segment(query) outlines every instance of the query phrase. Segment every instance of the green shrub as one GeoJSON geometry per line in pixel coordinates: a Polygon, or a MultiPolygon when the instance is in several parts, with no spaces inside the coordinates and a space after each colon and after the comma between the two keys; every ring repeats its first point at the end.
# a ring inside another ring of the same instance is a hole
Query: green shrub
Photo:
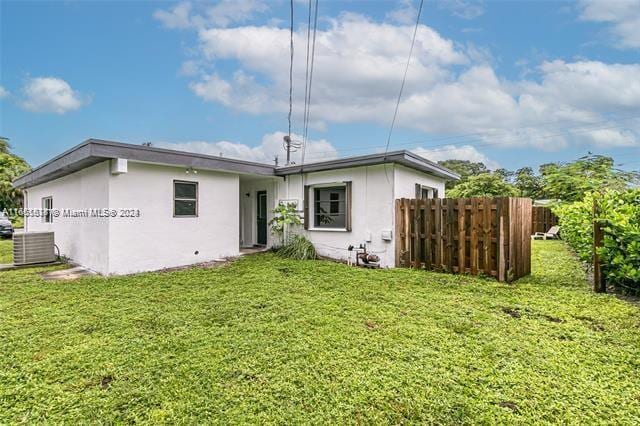
{"type": "Polygon", "coordinates": [[[553,209],[560,219],[562,238],[575,250],[581,260],[591,262],[593,254],[593,220],[599,220],[603,226],[604,234],[603,246],[598,250],[603,263],[603,270],[609,283],[613,285],[620,291],[635,293],[640,292],[640,188],[620,192],[616,191],[610,191],[600,194],[587,194],[582,201],[561,205],[553,209]],[[593,204],[595,198],[598,205],[598,211],[595,218],[593,211],[593,204]]]}
{"type": "Polygon", "coordinates": [[[287,241],[292,228],[301,224],[301,219],[297,212],[297,205],[293,203],[286,203],[280,202],[272,212],[274,213],[274,217],[269,222],[272,232],[278,239],[278,244],[286,244],[287,241]]]}
{"type": "Polygon", "coordinates": [[[603,246],[599,251],[599,255],[606,260],[605,271],[608,281],[620,287],[625,291],[640,292],[640,188],[619,193],[611,193],[604,197],[599,203],[603,212],[602,222],[604,226],[605,236],[603,246]]]}
{"type": "Polygon", "coordinates": [[[568,243],[573,249],[581,260],[585,262],[590,262],[592,258],[593,236],[593,194],[587,194],[582,201],[557,205],[553,210],[560,220],[561,234],[562,239],[568,243]]]}
{"type": "Polygon", "coordinates": [[[277,250],[278,255],[282,256],[282,257],[300,260],[316,259],[317,255],[315,248],[311,242],[308,239],[301,235],[293,235],[285,245],[277,250]]]}

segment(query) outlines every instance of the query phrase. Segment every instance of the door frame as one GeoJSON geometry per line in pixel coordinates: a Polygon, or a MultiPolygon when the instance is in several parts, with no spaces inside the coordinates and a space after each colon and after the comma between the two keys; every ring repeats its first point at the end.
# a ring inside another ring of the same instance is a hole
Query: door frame
{"type": "Polygon", "coordinates": [[[268,243],[268,196],[266,190],[260,190],[256,192],[256,212],[255,221],[256,227],[255,244],[257,245],[266,246],[268,243]],[[264,228],[264,242],[260,242],[260,229],[261,225],[260,221],[260,213],[261,208],[260,205],[262,197],[264,197],[264,224],[261,224],[264,228]]]}

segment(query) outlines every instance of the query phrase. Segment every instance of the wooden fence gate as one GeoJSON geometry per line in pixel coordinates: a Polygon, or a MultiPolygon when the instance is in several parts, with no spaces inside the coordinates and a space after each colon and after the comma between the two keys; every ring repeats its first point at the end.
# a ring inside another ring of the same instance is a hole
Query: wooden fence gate
{"type": "Polygon", "coordinates": [[[424,268],[430,270],[454,273],[484,274],[495,277],[500,281],[512,281],[529,274],[531,270],[531,249],[532,201],[528,198],[504,198],[417,199],[397,199],[395,203],[396,243],[395,248],[396,266],[405,267],[424,268]]]}
{"type": "Polygon", "coordinates": [[[541,232],[546,233],[553,226],[557,226],[559,221],[558,218],[549,207],[537,206],[532,208],[532,233],[541,232]]]}

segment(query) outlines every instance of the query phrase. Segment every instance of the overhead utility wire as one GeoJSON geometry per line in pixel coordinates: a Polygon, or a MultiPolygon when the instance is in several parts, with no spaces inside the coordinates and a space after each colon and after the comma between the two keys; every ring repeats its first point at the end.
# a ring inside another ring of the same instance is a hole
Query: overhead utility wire
{"type": "MultiPolygon", "coordinates": [[[[462,146],[483,147],[489,146],[510,145],[519,142],[529,142],[525,139],[517,138],[515,139],[509,139],[500,141],[477,143],[472,143],[468,141],[444,144],[430,145],[424,146],[420,144],[414,144],[414,147],[420,147],[430,151],[431,152],[441,152],[454,151],[456,147],[462,146]]],[[[598,130],[604,130],[618,128],[621,126],[610,126],[606,127],[587,129],[583,130],[582,132],[588,132],[598,130]]],[[[561,133],[557,134],[552,134],[539,137],[536,139],[546,139],[554,137],[570,135],[571,133],[561,133]]],[[[579,130],[572,133],[580,133],[581,133],[579,130]]],[[[477,140],[481,142],[483,140],[477,140]]]]}
{"type": "MultiPolygon", "coordinates": [[[[622,118],[609,120],[590,124],[584,126],[580,126],[560,128],[557,130],[566,130],[562,133],[548,134],[534,138],[537,139],[545,139],[557,136],[561,136],[570,135],[574,133],[578,133],[626,127],[621,125],[589,128],[584,128],[587,126],[593,126],[597,124],[604,123],[628,120],[638,118],[639,116],[631,116],[622,118]]],[[[436,142],[462,138],[468,135],[454,135],[445,137],[433,139],[426,141],[418,141],[396,144],[394,146],[415,146],[430,142],[436,142]]],[[[471,139],[458,142],[451,142],[440,144],[422,146],[425,148],[454,145],[462,145],[483,146],[487,145],[475,145],[473,141],[482,141],[482,139],[471,139]]],[[[381,148],[385,145],[368,146],[349,148],[340,151],[349,151],[368,150],[372,148],[381,148]]],[[[525,141],[521,138],[512,139],[490,144],[498,144],[525,141]]],[[[316,154],[331,153],[334,151],[324,151],[322,152],[316,152],[316,154]]],[[[489,133],[473,133],[479,135],[486,135],[489,133]]],[[[529,128],[528,127],[522,128],[516,128],[516,130],[529,128]]],[[[508,136],[503,134],[501,137],[508,136]]]]}
{"type": "Polygon", "coordinates": [[[417,14],[416,22],[412,38],[411,45],[406,65],[395,108],[392,121],[390,127],[386,144],[385,153],[385,159],[387,154],[391,138],[397,117],[400,103],[402,96],[410,63],[411,58],[415,43],[417,32],[419,25],[421,13],[423,6],[424,0],[420,0],[420,2],[417,14]]]}
{"type": "Polygon", "coordinates": [[[315,0],[314,20],[313,29],[313,36],[311,46],[311,63],[309,73],[308,90],[306,102],[306,114],[304,122],[304,129],[301,159],[301,166],[304,165],[308,135],[309,120],[311,101],[311,92],[315,59],[315,52],[317,28],[318,16],[318,0],[315,0]]]}
{"type": "Polygon", "coordinates": [[[294,43],[293,39],[294,35],[294,0],[290,0],[290,58],[289,81],[290,85],[289,90],[289,101],[288,124],[288,135],[290,140],[291,135],[292,121],[293,94],[293,71],[294,49],[294,43]]]}
{"type": "Polygon", "coordinates": [[[306,126],[306,121],[308,105],[307,101],[309,88],[309,69],[310,55],[311,28],[312,6],[312,0],[309,0],[308,18],[307,33],[306,55],[305,78],[304,108],[303,113],[303,144],[304,142],[304,130],[306,126]]]}

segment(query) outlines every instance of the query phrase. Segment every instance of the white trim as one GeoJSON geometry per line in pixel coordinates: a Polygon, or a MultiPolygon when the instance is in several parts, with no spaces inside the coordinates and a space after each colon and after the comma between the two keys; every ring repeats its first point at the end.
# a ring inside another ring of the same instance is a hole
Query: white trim
{"type": "Polygon", "coordinates": [[[350,232],[345,228],[317,228],[313,227],[315,228],[309,228],[308,231],[321,232],[327,231],[328,232],[350,232]]]}

